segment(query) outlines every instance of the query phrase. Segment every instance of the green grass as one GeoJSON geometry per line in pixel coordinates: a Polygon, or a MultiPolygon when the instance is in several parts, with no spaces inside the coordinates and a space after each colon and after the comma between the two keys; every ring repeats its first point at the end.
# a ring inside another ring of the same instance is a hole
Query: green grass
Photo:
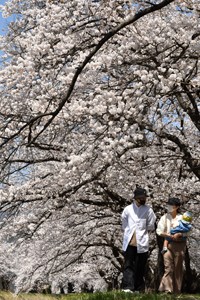
{"type": "Polygon", "coordinates": [[[153,293],[143,294],[135,294],[127,293],[116,291],[103,293],[85,294],[83,293],[79,294],[57,295],[34,294],[22,294],[16,295],[9,292],[0,291],[0,300],[172,300],[176,299],[183,300],[200,300],[200,295],[197,294],[195,295],[184,294],[178,295],[154,294],[153,293]]]}

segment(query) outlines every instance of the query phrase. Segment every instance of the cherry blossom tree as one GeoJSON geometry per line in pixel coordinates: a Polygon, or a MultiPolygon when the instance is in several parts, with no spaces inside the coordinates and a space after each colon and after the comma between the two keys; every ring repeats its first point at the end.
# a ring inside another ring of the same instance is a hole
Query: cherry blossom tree
{"type": "MultiPolygon", "coordinates": [[[[124,206],[132,201],[132,193],[137,184],[147,188],[151,196],[149,201],[159,216],[164,211],[164,204],[168,196],[175,195],[183,200],[185,208],[194,209],[194,219],[198,217],[199,199],[200,158],[199,68],[200,30],[199,23],[200,5],[198,0],[188,1],[163,0],[139,1],[110,0],[32,1],[11,0],[7,2],[3,9],[5,16],[16,14],[16,21],[10,23],[8,35],[1,37],[1,48],[4,52],[4,62],[0,71],[1,98],[0,107],[0,130],[1,196],[0,204],[2,212],[1,234],[10,250],[8,259],[13,261],[12,274],[16,274],[16,289],[30,290],[36,282],[56,282],[70,281],[70,270],[86,262],[93,265],[108,287],[119,284],[122,264],[120,215],[124,206]]],[[[196,237],[200,228],[195,224],[192,248],[198,247],[196,237]]],[[[152,251],[157,247],[154,234],[151,246],[152,251]]],[[[195,259],[191,262],[199,269],[199,264],[195,259]]]]}

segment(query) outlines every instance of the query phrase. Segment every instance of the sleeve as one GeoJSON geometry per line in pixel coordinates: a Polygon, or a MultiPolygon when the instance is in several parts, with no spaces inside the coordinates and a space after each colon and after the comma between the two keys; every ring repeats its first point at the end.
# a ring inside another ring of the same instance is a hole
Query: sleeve
{"type": "Polygon", "coordinates": [[[156,217],[153,210],[151,209],[153,208],[150,208],[148,213],[147,222],[147,230],[152,231],[155,229],[155,225],[156,217]]]}
{"type": "Polygon", "coordinates": [[[188,225],[183,223],[181,222],[183,221],[179,221],[179,225],[174,228],[173,228],[170,230],[171,234],[180,233],[188,233],[190,231],[191,227],[191,225],[190,227],[188,223],[188,225]]]}
{"type": "Polygon", "coordinates": [[[165,229],[165,215],[163,215],[160,219],[157,225],[156,233],[159,235],[162,235],[160,234],[164,233],[165,229]]]}
{"type": "Polygon", "coordinates": [[[125,208],[122,213],[121,217],[122,223],[122,229],[125,230],[126,226],[127,228],[128,222],[128,215],[127,208],[125,208]]]}
{"type": "MultiPolygon", "coordinates": [[[[184,229],[181,231],[179,232],[182,232],[182,236],[185,238],[189,237],[191,233],[192,227],[192,225],[190,224],[186,224],[188,225],[184,224],[183,227],[184,229]]],[[[182,223],[182,221],[179,222],[182,223]]]]}
{"type": "Polygon", "coordinates": [[[191,232],[192,226],[191,224],[186,224],[182,222],[182,216],[180,213],[178,216],[179,225],[178,226],[179,232],[178,230],[173,232],[172,234],[178,233],[182,233],[182,235],[184,239],[190,236],[191,232]]]}

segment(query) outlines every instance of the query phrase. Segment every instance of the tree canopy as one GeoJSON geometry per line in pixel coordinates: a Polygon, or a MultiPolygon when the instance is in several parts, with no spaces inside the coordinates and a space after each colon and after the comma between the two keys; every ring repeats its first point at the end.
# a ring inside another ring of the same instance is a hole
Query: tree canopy
{"type": "MultiPolygon", "coordinates": [[[[0,205],[2,213],[2,239],[6,239],[7,243],[18,249],[18,256],[24,265],[23,269],[17,258],[13,266],[13,272],[18,274],[16,284],[18,288],[31,289],[42,274],[47,281],[67,273],[77,263],[92,263],[104,279],[120,274],[122,261],[121,244],[120,214],[125,205],[131,201],[134,188],[137,184],[147,188],[151,197],[149,201],[159,216],[169,195],[175,195],[181,198],[186,209],[189,205],[198,216],[200,189],[200,142],[200,66],[199,62],[200,52],[200,5],[198,0],[189,1],[161,0],[116,0],[26,1],[12,0],[7,2],[3,9],[5,16],[12,14],[18,15],[15,21],[10,23],[8,35],[1,37],[1,48],[4,52],[3,61],[0,72],[0,170],[1,190],[0,205]]],[[[6,255],[14,260],[12,248],[6,255]]]]}

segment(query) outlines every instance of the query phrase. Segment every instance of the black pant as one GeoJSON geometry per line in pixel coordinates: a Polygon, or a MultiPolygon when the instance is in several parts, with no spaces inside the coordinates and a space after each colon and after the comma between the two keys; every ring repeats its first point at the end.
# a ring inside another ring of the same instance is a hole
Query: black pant
{"type": "Polygon", "coordinates": [[[122,288],[125,289],[129,289],[133,291],[144,291],[145,287],[144,277],[146,264],[148,256],[148,252],[142,253],[137,253],[137,247],[129,246],[125,252],[124,257],[125,258],[124,265],[124,269],[122,283],[122,288]]]}

